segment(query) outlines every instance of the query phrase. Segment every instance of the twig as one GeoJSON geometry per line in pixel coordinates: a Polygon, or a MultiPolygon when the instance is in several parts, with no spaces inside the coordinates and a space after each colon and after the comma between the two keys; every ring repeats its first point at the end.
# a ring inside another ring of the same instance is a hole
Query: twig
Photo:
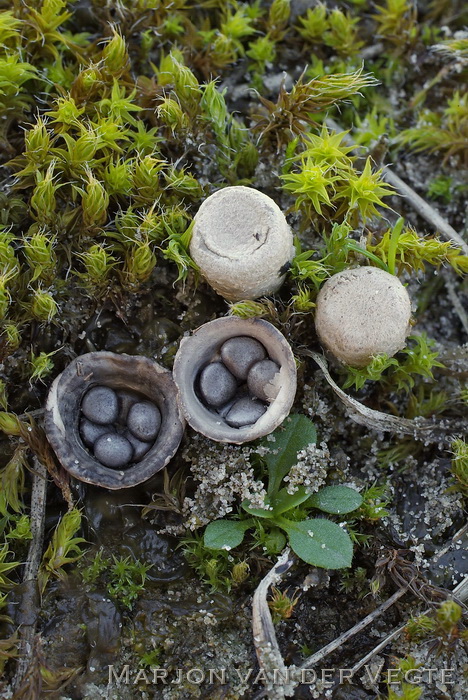
{"type": "MultiPolygon", "coordinates": [[[[415,211],[438,231],[447,240],[451,241],[463,250],[464,254],[468,254],[468,245],[452,226],[430,205],[421,197],[405,182],[386,165],[383,174],[384,179],[396,189],[400,195],[406,197],[415,211]]],[[[327,118],[326,122],[329,127],[337,132],[342,131],[341,127],[332,118],[327,118]]],[[[345,135],[343,141],[348,145],[354,145],[353,139],[349,135],[345,135]]]]}
{"type": "Polygon", "coordinates": [[[302,669],[312,667],[328,655],[337,649],[354,636],[358,634],[396,602],[407,592],[408,588],[399,588],[395,593],[371,613],[347,631],[314,654],[307,658],[298,668],[302,669]]]}
{"type": "MultiPolygon", "coordinates": [[[[269,587],[278,581],[285,572],[289,569],[293,562],[289,548],[286,548],[276,564],[262,580],[254,593],[252,607],[252,619],[253,637],[259,666],[265,672],[266,678],[275,668],[283,677],[287,677],[287,669],[280,651],[267,599],[269,587]]],[[[282,700],[286,696],[293,695],[295,684],[275,685],[267,684],[266,691],[270,700],[282,700]]]]}
{"type": "Polygon", "coordinates": [[[448,270],[444,270],[442,274],[443,274],[445,285],[449,296],[455,310],[467,335],[468,335],[468,315],[464,308],[464,307],[458,296],[453,283],[450,278],[451,276],[448,270]]]}
{"type": "MultiPolygon", "coordinates": [[[[407,623],[405,623],[394,630],[388,635],[375,647],[358,662],[351,669],[350,677],[352,677],[377,654],[385,648],[389,643],[403,632],[407,623]]],[[[460,602],[464,603],[468,596],[468,576],[466,576],[455,588],[450,596],[459,601],[460,602]]],[[[432,611],[428,609],[420,614],[426,615],[432,611]]],[[[437,557],[441,556],[440,551],[437,556],[437,557]]],[[[466,527],[462,529],[466,530],[466,527]]]]}
{"type": "Polygon", "coordinates": [[[18,621],[20,629],[20,641],[17,667],[13,683],[13,689],[18,690],[26,675],[30,664],[39,607],[39,593],[37,583],[37,575],[41,560],[44,534],[47,479],[47,470],[39,461],[36,456],[33,456],[34,466],[31,500],[31,524],[32,538],[24,570],[23,581],[23,593],[18,613],[18,621]]]}
{"type": "Polygon", "coordinates": [[[394,630],[388,635],[375,647],[358,662],[353,666],[349,674],[351,678],[364,666],[377,654],[383,649],[405,629],[406,623],[399,627],[394,630]]]}
{"type": "Polygon", "coordinates": [[[44,413],[45,409],[43,408],[38,408],[40,409],[35,409],[26,413],[18,415],[17,417],[19,421],[25,421],[29,419],[31,417],[36,418],[41,417],[44,413]]]}
{"type": "MultiPolygon", "coordinates": [[[[392,641],[404,631],[407,623],[403,624],[391,632],[375,647],[369,652],[352,667],[350,675],[351,678],[376,655],[381,651],[392,641]]],[[[468,532],[468,524],[466,524],[455,533],[447,545],[443,547],[431,558],[431,562],[435,563],[462,537],[468,532]]],[[[468,597],[468,576],[465,576],[459,584],[454,588],[449,597],[455,600],[459,603],[464,604],[468,597]]],[[[422,614],[426,615],[430,613],[432,609],[427,609],[422,614]]]]}

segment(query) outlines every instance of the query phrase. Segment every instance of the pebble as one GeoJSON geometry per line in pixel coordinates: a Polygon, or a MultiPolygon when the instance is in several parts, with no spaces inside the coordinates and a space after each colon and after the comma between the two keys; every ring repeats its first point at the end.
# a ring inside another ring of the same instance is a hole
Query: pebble
{"type": "Polygon", "coordinates": [[[129,411],[127,421],[127,426],[135,437],[146,442],[150,442],[155,439],[161,426],[161,415],[159,409],[152,403],[148,401],[140,401],[132,406],[129,411]]]}
{"type": "Polygon", "coordinates": [[[118,390],[117,393],[119,404],[119,409],[118,422],[125,426],[127,420],[129,409],[137,402],[141,401],[141,397],[137,393],[130,390],[118,390]]]}
{"type": "Polygon", "coordinates": [[[97,439],[94,445],[94,454],[97,460],[105,466],[112,468],[121,468],[126,466],[132,461],[133,455],[133,448],[129,441],[123,436],[116,433],[110,433],[108,432],[97,439]]]}
{"type": "Polygon", "coordinates": [[[266,412],[267,408],[264,404],[257,400],[246,397],[237,400],[227,414],[225,418],[226,421],[231,427],[238,428],[253,424],[266,412]]]}
{"type": "Polygon", "coordinates": [[[86,393],[82,401],[81,409],[86,418],[95,423],[102,425],[113,423],[117,420],[119,409],[119,402],[116,394],[111,388],[103,386],[94,386],[86,393]]]}
{"type": "Polygon", "coordinates": [[[250,370],[247,379],[247,384],[251,393],[258,398],[264,401],[273,401],[276,397],[280,389],[279,376],[280,367],[272,360],[266,359],[258,362],[253,365],[250,370]]]}
{"type": "Polygon", "coordinates": [[[99,425],[90,421],[86,418],[82,418],[80,422],[80,426],[79,428],[81,437],[86,446],[92,448],[97,439],[101,436],[112,431],[111,426],[107,425],[99,425]]]}
{"type": "Polygon", "coordinates": [[[133,461],[138,461],[142,459],[154,444],[155,443],[143,441],[138,439],[127,429],[123,434],[123,435],[130,443],[133,449],[133,461]]]}
{"type": "Polygon", "coordinates": [[[263,345],[254,338],[246,336],[240,336],[231,338],[224,343],[221,348],[221,357],[223,362],[233,375],[239,379],[246,380],[249,370],[254,363],[264,359],[266,356],[266,351],[263,345]]]}
{"type": "Polygon", "coordinates": [[[213,362],[204,367],[200,375],[200,391],[204,399],[210,406],[219,407],[230,401],[234,396],[237,390],[237,381],[231,372],[220,362],[213,362]]]}

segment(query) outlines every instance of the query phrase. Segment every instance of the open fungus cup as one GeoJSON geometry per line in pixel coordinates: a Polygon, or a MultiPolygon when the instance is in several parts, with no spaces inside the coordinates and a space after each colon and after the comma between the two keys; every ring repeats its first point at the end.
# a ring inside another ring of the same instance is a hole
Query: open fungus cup
{"type": "Polygon", "coordinates": [[[190,426],[207,437],[218,442],[240,444],[254,440],[270,433],[283,422],[290,412],[295,397],[297,382],[296,363],[290,346],[285,337],[270,323],[259,318],[245,319],[234,317],[223,317],[212,321],[200,327],[189,336],[182,339],[174,363],[173,374],[179,393],[179,402],[184,415],[190,426]],[[200,372],[209,363],[218,360],[221,346],[229,339],[241,336],[247,336],[255,339],[263,345],[268,355],[279,367],[279,390],[277,396],[269,405],[265,413],[254,423],[245,427],[235,428],[228,425],[219,414],[207,407],[202,401],[197,389],[200,372]]]}
{"type": "Polygon", "coordinates": [[[177,402],[177,391],[170,372],[145,356],[133,356],[102,351],[89,353],[78,357],[55,379],[50,389],[45,410],[45,428],[48,439],[63,467],[73,476],[82,481],[110,489],[128,488],[145,481],[167,465],[176,452],[182,439],[185,424],[177,402]],[[87,391],[95,385],[107,386],[115,390],[132,390],[158,406],[161,414],[161,426],[155,442],[142,459],[126,468],[114,469],[102,465],[84,446],[79,429],[82,399],[87,391]]]}

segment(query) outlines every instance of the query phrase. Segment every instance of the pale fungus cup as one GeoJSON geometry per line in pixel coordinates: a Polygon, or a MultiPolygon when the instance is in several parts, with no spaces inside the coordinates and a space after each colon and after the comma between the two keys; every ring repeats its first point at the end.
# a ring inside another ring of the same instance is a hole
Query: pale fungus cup
{"type": "Polygon", "coordinates": [[[406,338],[410,331],[411,303],[407,290],[396,276],[376,267],[358,267],[335,274],[325,282],[318,295],[316,304],[315,323],[317,334],[321,342],[340,362],[356,368],[367,366],[375,355],[384,353],[391,357],[405,346],[406,338]]]}
{"type": "Polygon", "coordinates": [[[93,352],[76,357],[54,381],[48,395],[45,412],[45,428],[47,437],[61,464],[71,475],[82,481],[110,489],[128,488],[143,482],[167,465],[176,452],[183,436],[185,424],[177,400],[177,390],[170,372],[146,357],[106,352],[93,352]]]}
{"type": "Polygon", "coordinates": [[[203,325],[182,340],[174,362],[173,374],[179,393],[179,401],[183,414],[192,428],[209,438],[218,442],[240,444],[251,441],[270,433],[284,421],[291,409],[296,393],[296,364],[291,348],[285,337],[271,324],[259,318],[245,319],[234,317],[223,317],[203,325]]]}
{"type": "Polygon", "coordinates": [[[216,292],[229,301],[253,299],[275,293],[282,284],[295,252],[292,233],[283,213],[271,198],[255,189],[242,186],[232,186],[217,191],[204,201],[195,216],[189,252],[203,276],[216,292]]]}

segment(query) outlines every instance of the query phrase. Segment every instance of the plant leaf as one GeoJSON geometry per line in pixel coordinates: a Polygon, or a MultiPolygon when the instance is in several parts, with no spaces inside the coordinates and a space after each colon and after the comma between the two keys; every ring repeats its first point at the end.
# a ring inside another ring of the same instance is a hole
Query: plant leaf
{"type": "MultiPolygon", "coordinates": [[[[245,499],[241,505],[244,510],[248,513],[257,517],[263,518],[267,518],[272,516],[272,510],[259,508],[251,507],[248,499],[245,499]]],[[[264,501],[266,506],[270,505],[270,500],[267,496],[264,501]]]]}
{"type": "Polygon", "coordinates": [[[229,550],[239,545],[242,541],[246,530],[252,526],[252,520],[239,521],[219,519],[208,524],[205,530],[204,537],[204,542],[205,546],[211,549],[224,549],[229,550]]]}
{"type": "Polygon", "coordinates": [[[316,429],[312,422],[305,415],[297,414],[291,414],[278,429],[273,432],[274,441],[265,439],[260,444],[276,451],[267,453],[264,458],[268,468],[269,476],[268,492],[270,496],[278,491],[282,480],[297,461],[297,453],[312,443],[316,443],[316,429]]]}
{"type": "Polygon", "coordinates": [[[343,514],[351,512],[359,508],[363,501],[361,494],[354,489],[341,485],[325,487],[318,492],[312,495],[308,504],[325,512],[333,514],[343,514]]]}
{"type": "Polygon", "coordinates": [[[274,517],[275,515],[279,515],[299,505],[310,498],[310,495],[304,487],[300,486],[296,492],[292,494],[288,493],[286,488],[282,488],[277,494],[272,501],[273,511],[270,511],[270,517],[274,517]]]}
{"type": "Polygon", "coordinates": [[[315,566],[330,569],[339,569],[351,566],[353,550],[352,542],[347,532],[330,520],[320,518],[295,522],[282,518],[276,523],[287,532],[291,548],[304,561],[315,566]]]}

